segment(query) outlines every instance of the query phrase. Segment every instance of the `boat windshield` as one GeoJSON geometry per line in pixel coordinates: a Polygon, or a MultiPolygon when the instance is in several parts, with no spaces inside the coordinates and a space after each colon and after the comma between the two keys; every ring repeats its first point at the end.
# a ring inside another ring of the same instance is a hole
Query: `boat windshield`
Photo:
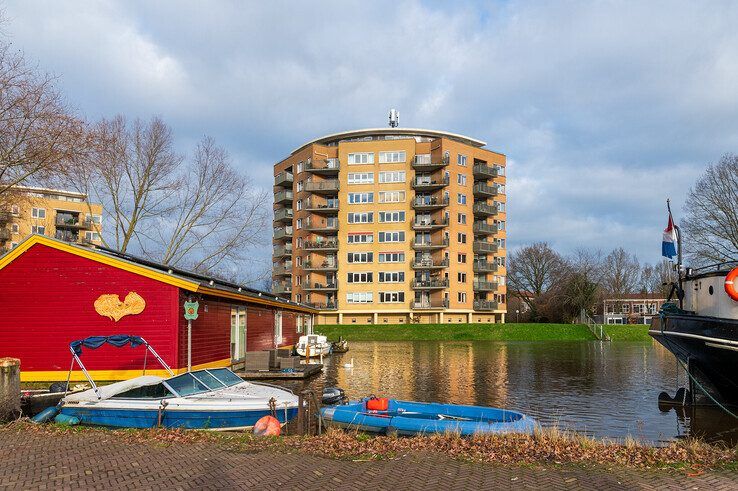
{"type": "Polygon", "coordinates": [[[221,382],[227,386],[231,386],[244,382],[241,378],[230,370],[226,368],[219,368],[215,369],[207,369],[206,371],[213,375],[215,377],[221,382]]]}
{"type": "Polygon", "coordinates": [[[194,377],[190,373],[186,373],[166,380],[164,383],[170,387],[181,397],[197,394],[210,391],[208,387],[194,377]]]}
{"type": "Polygon", "coordinates": [[[220,389],[224,388],[225,384],[220,381],[206,370],[192,371],[192,375],[199,381],[206,385],[209,389],[213,390],[220,389]]]}

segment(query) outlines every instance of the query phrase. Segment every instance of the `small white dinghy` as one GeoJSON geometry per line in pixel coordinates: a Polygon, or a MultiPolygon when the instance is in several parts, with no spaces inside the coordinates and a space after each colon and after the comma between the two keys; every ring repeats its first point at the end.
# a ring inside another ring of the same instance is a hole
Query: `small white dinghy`
{"type": "Polygon", "coordinates": [[[309,353],[311,357],[324,356],[329,354],[331,350],[331,343],[328,341],[326,336],[320,335],[306,335],[300,337],[296,346],[296,351],[300,356],[305,357],[307,356],[307,348],[309,347],[309,353]]]}

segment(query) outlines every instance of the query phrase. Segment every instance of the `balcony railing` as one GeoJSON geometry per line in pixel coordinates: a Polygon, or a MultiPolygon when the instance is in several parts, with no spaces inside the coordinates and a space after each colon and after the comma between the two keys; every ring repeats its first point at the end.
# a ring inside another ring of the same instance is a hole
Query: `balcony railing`
{"type": "Polygon", "coordinates": [[[497,289],[498,285],[496,282],[480,281],[474,281],[473,286],[474,291],[494,291],[497,289]]]}
{"type": "Polygon", "coordinates": [[[449,259],[444,259],[440,261],[434,261],[431,259],[415,259],[412,264],[412,268],[417,269],[441,269],[449,267],[449,259]]]}
{"type": "Polygon", "coordinates": [[[339,181],[336,179],[327,180],[316,182],[309,181],[304,183],[304,190],[308,192],[319,193],[336,193],[339,189],[339,181]]]}
{"type": "Polygon", "coordinates": [[[293,192],[290,190],[284,190],[278,192],[274,194],[275,199],[275,203],[279,204],[282,203],[292,202],[292,201],[294,197],[293,192]]]}
{"type": "Polygon", "coordinates": [[[280,245],[273,248],[273,253],[274,257],[281,257],[289,255],[292,255],[292,243],[288,243],[284,245],[280,245]]]}
{"type": "Polygon", "coordinates": [[[411,309],[415,309],[419,310],[424,309],[443,309],[449,307],[449,301],[444,299],[442,300],[437,300],[433,301],[429,300],[423,301],[411,301],[410,305],[411,309]]]}
{"type": "Polygon", "coordinates": [[[439,248],[448,247],[449,245],[449,239],[444,239],[442,240],[431,241],[429,240],[419,240],[421,241],[416,240],[412,245],[414,249],[418,250],[439,248]]]}
{"type": "Polygon", "coordinates": [[[310,302],[305,304],[306,305],[313,308],[317,310],[337,310],[337,304],[333,302],[310,302]]]}
{"type": "Polygon", "coordinates": [[[321,262],[316,261],[314,264],[312,261],[304,261],[302,268],[307,271],[333,271],[337,270],[338,266],[337,258],[333,256],[321,262]]]}
{"type": "Polygon", "coordinates": [[[328,241],[306,241],[303,246],[303,250],[310,251],[334,251],[338,249],[338,242],[333,240],[328,241]]]}
{"type": "Polygon", "coordinates": [[[416,289],[437,289],[448,288],[449,284],[449,279],[438,279],[422,280],[418,280],[414,279],[411,283],[411,288],[416,289]]]}
{"type": "Polygon", "coordinates": [[[330,174],[337,174],[339,171],[339,160],[336,158],[328,158],[323,160],[324,164],[320,165],[316,165],[315,163],[311,162],[305,164],[305,170],[311,172],[315,173],[330,174]]]}
{"type": "Polygon", "coordinates": [[[475,177],[488,178],[492,178],[497,177],[497,173],[496,168],[487,165],[487,164],[477,163],[479,164],[474,164],[473,169],[473,174],[475,177]]]}
{"type": "Polygon", "coordinates": [[[2,211],[1,213],[0,211],[0,223],[6,223],[12,220],[13,216],[14,215],[10,212],[6,211],[2,211]]]}
{"type": "Polygon", "coordinates": [[[488,254],[497,252],[497,244],[492,242],[474,241],[473,244],[473,252],[479,254],[488,254]]]}
{"type": "Polygon", "coordinates": [[[433,161],[431,157],[426,155],[416,155],[412,165],[415,169],[422,170],[431,170],[443,167],[449,165],[449,158],[445,157],[439,160],[433,161]]]}
{"type": "Polygon", "coordinates": [[[481,311],[490,311],[498,309],[498,303],[494,301],[490,300],[474,300],[473,305],[474,310],[481,311]]]}
{"type": "Polygon", "coordinates": [[[337,213],[339,209],[339,203],[337,199],[329,201],[322,203],[318,203],[317,201],[309,200],[305,203],[305,210],[310,211],[316,213],[337,213]]]}
{"type": "Polygon", "coordinates": [[[293,218],[294,213],[292,208],[278,208],[274,213],[274,221],[280,222],[282,221],[287,222],[291,222],[293,218]]]}
{"type": "Polygon", "coordinates": [[[473,268],[474,272],[489,273],[493,273],[497,271],[497,263],[483,260],[475,260],[473,264],[473,268]]]}
{"type": "Polygon", "coordinates": [[[292,288],[291,284],[287,283],[275,283],[277,284],[273,284],[272,290],[275,294],[279,295],[290,294],[292,290],[292,288]]]}
{"type": "Polygon", "coordinates": [[[274,229],[274,239],[276,240],[280,240],[286,238],[291,238],[293,234],[293,229],[292,225],[287,227],[277,228],[274,229]]]}
{"type": "Polygon", "coordinates": [[[307,283],[303,285],[303,289],[307,291],[333,291],[337,290],[337,282],[333,282],[321,283],[319,282],[307,283]]]}
{"type": "Polygon", "coordinates": [[[490,205],[486,203],[482,202],[478,202],[473,204],[473,212],[475,215],[488,216],[494,215],[498,213],[498,208],[494,205],[490,205]]]}
{"type": "Polygon", "coordinates": [[[273,268],[273,272],[275,276],[291,275],[292,273],[292,264],[286,264],[282,265],[278,265],[273,268]]]}
{"type": "Polygon", "coordinates": [[[449,198],[447,197],[442,198],[433,196],[434,197],[416,197],[413,201],[413,207],[416,209],[431,209],[444,207],[449,205],[449,198]]]}
{"type": "Polygon", "coordinates": [[[488,197],[498,195],[497,187],[488,185],[483,183],[478,183],[473,186],[473,192],[474,196],[488,197]]]}
{"type": "Polygon", "coordinates": [[[86,229],[90,229],[92,226],[92,221],[90,218],[82,219],[76,216],[70,215],[62,215],[58,214],[55,220],[55,224],[56,228],[86,229]]]}
{"type": "Polygon", "coordinates": [[[473,231],[474,235],[488,235],[496,233],[498,230],[496,225],[490,224],[483,222],[475,222],[473,225],[473,231]]]}
{"type": "Polygon", "coordinates": [[[11,233],[9,229],[3,228],[4,229],[0,229],[0,241],[5,241],[10,240],[11,236],[11,233]]]}
{"type": "MultiPolygon", "coordinates": [[[[316,233],[325,233],[333,235],[337,232],[339,227],[339,223],[337,218],[326,220],[308,220],[305,226],[306,230],[316,233]]],[[[314,218],[319,218],[317,217],[311,217],[314,218]]]]}
{"type": "Polygon", "coordinates": [[[275,185],[277,186],[286,187],[291,189],[293,182],[294,178],[293,174],[285,171],[283,171],[275,176],[275,185]]]}
{"type": "Polygon", "coordinates": [[[417,190],[427,190],[440,189],[444,187],[449,185],[449,178],[450,177],[446,176],[441,179],[431,179],[420,177],[416,177],[412,182],[412,187],[417,190]]]}
{"type": "Polygon", "coordinates": [[[413,229],[418,230],[430,230],[434,229],[441,228],[448,226],[449,222],[448,218],[444,218],[441,220],[439,220],[417,217],[417,215],[413,223],[413,229]]]}

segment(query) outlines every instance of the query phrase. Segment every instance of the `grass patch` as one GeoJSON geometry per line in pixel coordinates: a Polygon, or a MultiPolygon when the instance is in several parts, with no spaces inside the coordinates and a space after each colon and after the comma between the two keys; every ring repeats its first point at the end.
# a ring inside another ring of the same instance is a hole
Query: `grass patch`
{"type": "Polygon", "coordinates": [[[483,324],[419,324],[379,325],[321,325],[315,327],[315,331],[325,335],[334,340],[340,336],[350,341],[489,341],[582,341],[595,339],[586,326],[575,324],[513,323],[499,324],[483,324]]]}
{"type": "Polygon", "coordinates": [[[604,328],[606,333],[612,341],[648,341],[652,340],[648,333],[650,326],[646,325],[605,325],[604,328]]]}

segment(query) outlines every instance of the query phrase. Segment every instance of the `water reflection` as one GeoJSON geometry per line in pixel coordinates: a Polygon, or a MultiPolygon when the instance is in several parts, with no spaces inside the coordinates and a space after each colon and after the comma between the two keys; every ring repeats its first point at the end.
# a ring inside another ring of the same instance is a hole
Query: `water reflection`
{"type": "Polygon", "coordinates": [[[602,437],[623,437],[627,435],[650,441],[670,440],[694,432],[730,439],[738,434],[735,422],[711,411],[692,411],[688,414],[662,413],[657,408],[657,394],[663,390],[673,393],[677,386],[686,384],[684,373],[680,373],[671,354],[656,343],[610,343],[588,342],[542,343],[520,342],[352,342],[348,354],[335,355],[327,360],[325,374],[309,383],[318,391],[324,386],[338,385],[353,399],[373,394],[403,399],[505,407],[522,411],[535,417],[544,425],[556,425],[602,437]],[[343,367],[353,357],[354,368],[343,367]]]}

